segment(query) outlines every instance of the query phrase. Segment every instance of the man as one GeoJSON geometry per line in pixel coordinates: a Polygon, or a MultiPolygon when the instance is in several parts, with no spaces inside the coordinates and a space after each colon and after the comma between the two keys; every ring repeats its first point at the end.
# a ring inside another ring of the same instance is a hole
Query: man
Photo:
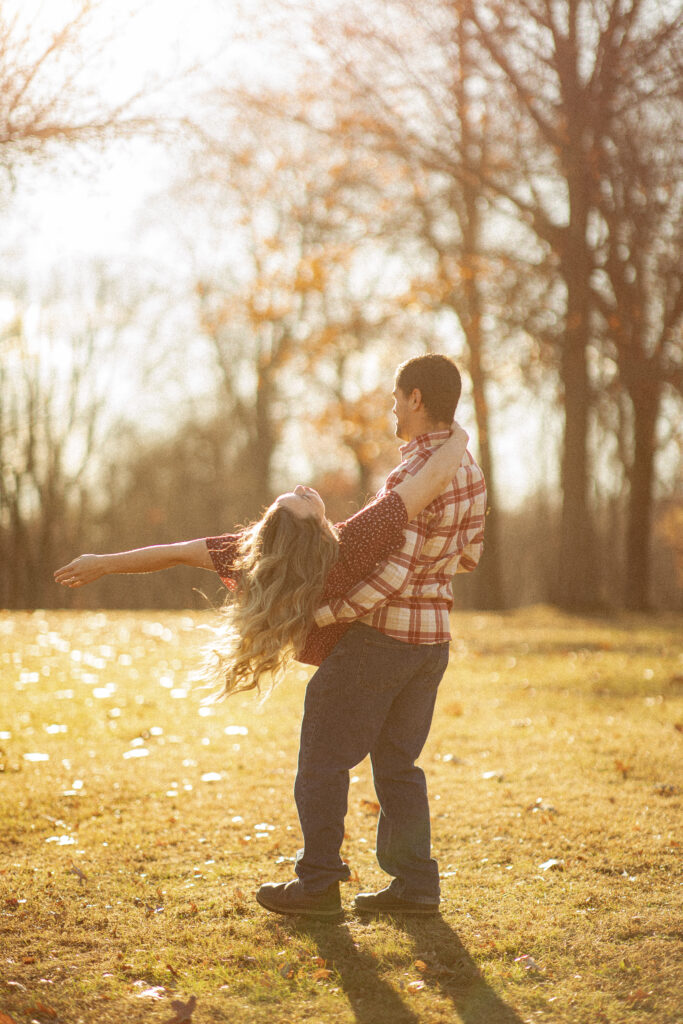
{"type": "MultiPolygon", "coordinates": [[[[349,877],[349,870],[340,857],[348,795],[349,770],[370,754],[380,812],[377,834],[377,862],[394,879],[385,890],[357,895],[355,905],[359,912],[430,914],[439,911],[438,863],[431,857],[429,809],[424,772],[415,764],[429,733],[437,691],[448,662],[452,575],[475,569],[483,547],[486,489],[481,471],[468,452],[450,486],[405,529],[403,547],[344,597],[318,609],[315,622],[321,627],[340,620],[355,622],[307,684],[295,797],[304,839],[295,867],[298,878],[290,883],[269,883],[258,889],[259,904],[275,912],[331,919],[342,915],[338,882],[349,877]]],[[[401,464],[388,476],[381,494],[418,470],[448,435],[461,390],[460,374],[451,359],[433,354],[412,359],[398,367],[394,391],[396,434],[403,442],[401,464]]]]}

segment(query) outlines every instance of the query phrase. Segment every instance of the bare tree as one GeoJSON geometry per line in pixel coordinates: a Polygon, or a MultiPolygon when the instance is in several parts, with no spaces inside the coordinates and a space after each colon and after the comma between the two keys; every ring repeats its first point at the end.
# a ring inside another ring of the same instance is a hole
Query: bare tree
{"type": "MultiPolygon", "coordinates": [[[[629,147],[625,145],[634,121],[647,116],[653,102],[674,104],[679,81],[681,24],[679,4],[657,4],[633,0],[605,0],[598,4],[575,0],[557,3],[468,2],[462,11],[476,31],[477,42],[497,68],[512,104],[520,111],[537,140],[531,152],[543,151],[549,155],[540,174],[526,162],[517,182],[506,184],[500,175],[492,175],[488,184],[510,201],[557,260],[557,272],[565,290],[565,312],[560,365],[564,391],[565,431],[562,476],[564,499],[561,531],[559,600],[569,607],[589,603],[596,584],[592,571],[589,486],[588,432],[591,396],[587,354],[597,332],[595,304],[591,284],[597,261],[595,223],[601,204],[604,164],[601,155],[611,151],[612,180],[628,173],[629,147]]],[[[660,409],[656,399],[649,404],[653,430],[660,409]]],[[[631,311],[621,308],[613,315],[626,321],[631,311]]],[[[654,196],[646,196],[645,206],[657,202],[654,196]]],[[[618,303],[626,298],[622,292],[614,297],[618,303]]],[[[635,145],[647,145],[643,136],[635,145]]]]}
{"type": "MultiPolygon", "coordinates": [[[[374,206],[359,193],[374,187],[361,160],[353,170],[345,154],[333,146],[320,150],[308,134],[253,112],[237,118],[231,94],[218,98],[218,107],[229,121],[229,136],[209,139],[191,176],[193,197],[208,210],[220,237],[211,271],[201,275],[196,288],[201,330],[211,344],[220,383],[220,402],[232,411],[235,425],[233,443],[244,450],[245,472],[253,478],[253,490],[263,502],[273,494],[273,460],[287,423],[293,420],[321,426],[337,413],[348,424],[368,421],[368,382],[358,390],[358,355],[382,350],[391,331],[394,364],[406,332],[403,288],[384,280],[386,275],[378,270],[371,218],[374,206]]],[[[359,500],[365,497],[371,484],[370,446],[356,445],[354,429],[339,435],[357,463],[359,500]]],[[[389,408],[389,393],[385,388],[385,405],[389,408]]]]}
{"type": "MultiPolygon", "coordinates": [[[[626,469],[629,491],[626,538],[625,601],[629,608],[643,610],[649,606],[652,530],[655,501],[655,462],[658,445],[658,427],[666,399],[673,410],[683,391],[683,292],[679,265],[683,227],[683,183],[679,175],[683,151],[678,139],[676,109],[656,98],[637,112],[612,125],[596,158],[600,171],[597,265],[593,278],[593,291],[605,340],[605,357],[616,371],[619,387],[616,400],[628,404],[620,422],[629,424],[618,450],[626,469]]],[[[667,442],[667,428],[659,432],[667,442]]]]}
{"type": "MultiPolygon", "coordinates": [[[[312,13],[314,38],[324,57],[310,75],[314,88],[306,80],[290,95],[260,93],[242,97],[243,104],[261,116],[308,133],[310,150],[334,152],[340,186],[326,195],[330,221],[348,238],[347,225],[363,223],[365,239],[374,238],[377,258],[392,268],[395,280],[394,327],[401,323],[401,314],[413,313],[412,355],[424,345],[432,349],[438,336],[435,321],[447,311],[454,323],[453,333],[467,341],[463,363],[471,378],[481,462],[487,479],[492,510],[487,531],[486,553],[478,578],[478,599],[481,606],[501,607],[502,601],[497,544],[497,501],[489,419],[485,316],[489,309],[483,285],[483,212],[479,175],[462,173],[462,151],[474,166],[487,162],[489,147],[484,129],[489,103],[470,94],[471,49],[457,22],[401,0],[364,12],[355,2],[345,6],[329,21],[312,13]],[[419,313],[423,327],[414,328],[419,313]]],[[[356,328],[365,318],[355,316],[356,328]]],[[[455,339],[445,349],[454,351],[455,339]]]]}
{"type": "Polygon", "coordinates": [[[131,313],[120,293],[114,294],[100,281],[97,295],[90,310],[85,310],[83,300],[64,309],[64,296],[55,295],[41,307],[38,318],[21,295],[15,296],[16,315],[5,325],[0,342],[0,597],[6,607],[52,606],[61,599],[50,578],[58,560],[88,540],[90,514],[97,505],[96,473],[104,467],[105,437],[111,437],[117,423],[109,407],[111,390],[118,373],[118,343],[131,313]]]}
{"type": "Polygon", "coordinates": [[[20,6],[11,15],[7,4],[0,5],[0,167],[13,176],[19,167],[41,161],[82,143],[100,143],[158,129],[159,119],[143,108],[142,100],[150,94],[150,85],[117,98],[106,98],[102,91],[101,66],[104,57],[115,47],[116,38],[102,29],[104,0],[77,0],[72,15],[51,31],[41,29],[23,17],[20,6]]]}
{"type": "MultiPolygon", "coordinates": [[[[556,601],[567,607],[591,606],[599,593],[591,523],[589,429],[594,398],[588,363],[590,346],[601,343],[601,322],[591,281],[599,261],[596,219],[600,217],[602,165],[600,156],[611,144],[616,172],[631,159],[619,142],[654,103],[676,105],[680,83],[681,3],[653,0],[446,0],[426,6],[411,0],[390,0],[373,8],[348,1],[331,16],[312,17],[315,43],[323,55],[317,69],[326,76],[325,100],[294,115],[322,134],[354,133],[377,158],[403,162],[407,177],[419,183],[411,204],[416,213],[414,228],[438,256],[432,281],[447,282],[440,301],[451,302],[466,332],[474,381],[483,342],[488,342],[490,364],[499,353],[482,327],[491,310],[491,288],[486,289],[486,270],[495,256],[507,256],[507,271],[516,278],[515,291],[553,294],[560,305],[560,329],[545,330],[539,340],[561,380],[565,423],[561,472],[563,496],[556,601]],[[540,282],[531,290],[523,284],[529,274],[540,282]],[[502,230],[495,246],[490,244],[497,227],[502,230]],[[458,283],[448,293],[448,278],[458,283]]],[[[488,437],[484,402],[479,402],[480,434],[488,437]]],[[[542,323],[541,311],[529,307],[527,317],[542,323]]],[[[485,397],[486,385],[474,383],[475,396],[485,397]]],[[[654,400],[651,412],[656,422],[659,406],[654,400]]],[[[493,317],[504,329],[506,316],[493,317]]],[[[510,322],[521,319],[518,306],[510,322]]]]}

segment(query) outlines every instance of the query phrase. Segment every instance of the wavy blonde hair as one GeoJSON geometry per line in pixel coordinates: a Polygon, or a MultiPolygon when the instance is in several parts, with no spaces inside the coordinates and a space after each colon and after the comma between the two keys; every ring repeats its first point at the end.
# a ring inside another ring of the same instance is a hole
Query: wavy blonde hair
{"type": "Polygon", "coordinates": [[[236,590],[221,611],[221,621],[214,629],[215,640],[209,645],[207,670],[211,680],[223,685],[216,698],[260,687],[261,677],[268,674],[271,678],[266,696],[281,679],[290,661],[302,647],[321,597],[328,572],[338,559],[339,543],[335,528],[326,520],[321,521],[314,516],[298,517],[282,506],[272,505],[262,518],[244,531],[240,541],[240,553],[235,566],[240,572],[236,590]]]}

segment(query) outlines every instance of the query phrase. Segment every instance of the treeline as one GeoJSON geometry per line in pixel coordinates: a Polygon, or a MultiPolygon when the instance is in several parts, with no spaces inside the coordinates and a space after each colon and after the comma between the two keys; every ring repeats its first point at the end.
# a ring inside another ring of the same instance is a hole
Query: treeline
{"type": "MultiPolygon", "coordinates": [[[[171,438],[141,446],[134,432],[117,436],[115,457],[104,472],[98,473],[95,492],[80,491],[77,501],[56,506],[47,501],[43,513],[23,522],[14,537],[5,526],[0,533],[2,555],[0,580],[3,608],[209,608],[221,602],[226,594],[214,574],[182,568],[156,575],[109,577],[79,591],[66,591],[54,584],[51,573],[59,565],[82,551],[118,550],[229,531],[256,518],[265,500],[247,448],[237,451],[228,442],[232,432],[231,420],[222,414],[206,422],[187,421],[171,438]]],[[[553,602],[561,509],[556,496],[546,491],[529,497],[520,509],[499,511],[502,608],[553,602]]],[[[682,609],[680,578],[681,505],[665,499],[655,506],[651,608],[682,609]]],[[[626,590],[621,544],[628,507],[622,499],[595,510],[594,523],[599,561],[594,574],[601,582],[591,608],[621,608],[626,590]]],[[[359,488],[358,475],[348,471],[326,473],[313,480],[325,496],[329,515],[337,521],[353,513],[368,495],[359,488]]],[[[489,608],[485,587],[486,573],[455,579],[455,608],[489,608]]],[[[371,482],[377,487],[396,454],[388,441],[377,460],[371,482]]],[[[308,444],[314,448],[317,436],[309,423],[308,444]]]]}
{"type": "MultiPolygon", "coordinates": [[[[336,515],[345,516],[371,492],[394,455],[386,416],[392,371],[401,359],[429,348],[454,354],[465,372],[478,452],[490,495],[486,553],[478,573],[457,585],[457,600],[488,609],[545,600],[566,608],[680,606],[681,540],[680,448],[683,297],[679,264],[683,205],[680,81],[683,25],[679,3],[654,0],[561,0],[553,4],[513,0],[391,0],[376,6],[347,1],[321,15],[315,3],[296,5],[296,17],[279,17],[289,5],[271,0],[258,25],[287,52],[296,40],[297,72],[280,89],[249,89],[218,80],[194,105],[192,130],[174,152],[177,176],[163,212],[163,223],[180,225],[190,269],[163,297],[166,316],[182,315],[186,336],[165,341],[164,372],[179,393],[196,371],[186,360],[187,331],[211,378],[200,411],[181,401],[161,440],[135,427],[135,398],[124,429],[108,417],[112,339],[124,342],[143,314],[97,298],[89,330],[77,332],[65,316],[40,333],[25,315],[18,289],[2,340],[0,371],[0,594],[8,608],[58,603],[49,575],[64,551],[116,548],[222,530],[257,513],[306,452],[336,515]],[[557,446],[551,429],[541,434],[535,461],[551,471],[521,513],[500,498],[497,425],[532,405],[563,425],[557,446]]],[[[69,133],[50,132],[25,111],[31,76],[14,83],[24,134],[14,132],[12,103],[5,107],[0,156],[9,167],[40,152],[40,137],[70,145],[69,133]]],[[[113,581],[77,598],[97,603],[185,604],[174,581],[113,581]]],[[[90,134],[117,133],[115,111],[90,134]]],[[[120,124],[123,135],[138,129],[130,119],[120,124]]],[[[140,365],[150,353],[140,342],[140,365]]]]}

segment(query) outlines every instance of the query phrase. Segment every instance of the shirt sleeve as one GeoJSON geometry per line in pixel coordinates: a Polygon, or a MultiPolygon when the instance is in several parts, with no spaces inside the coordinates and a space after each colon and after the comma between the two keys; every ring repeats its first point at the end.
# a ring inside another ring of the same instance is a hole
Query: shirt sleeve
{"type": "Polygon", "coordinates": [[[463,550],[460,559],[456,572],[459,573],[469,573],[475,570],[479,562],[483,550],[484,538],[484,534],[483,529],[479,529],[463,550]]]}
{"type": "Polygon", "coordinates": [[[328,575],[322,597],[323,600],[343,596],[350,588],[364,579],[394,550],[402,546],[404,539],[404,530],[409,523],[404,501],[394,492],[381,495],[344,523],[337,524],[340,542],[339,559],[328,575]]]}
{"type": "Polygon", "coordinates": [[[234,564],[239,554],[239,542],[242,534],[226,534],[217,536],[204,538],[215,569],[225,586],[231,590],[236,589],[239,576],[239,571],[235,569],[234,564]]]}
{"type": "Polygon", "coordinates": [[[417,562],[426,538],[426,533],[422,524],[412,520],[404,531],[404,541],[402,547],[388,558],[370,575],[347,592],[345,596],[329,600],[315,612],[315,624],[324,627],[338,621],[351,621],[366,616],[390,599],[399,595],[409,582],[413,568],[417,562]]]}

